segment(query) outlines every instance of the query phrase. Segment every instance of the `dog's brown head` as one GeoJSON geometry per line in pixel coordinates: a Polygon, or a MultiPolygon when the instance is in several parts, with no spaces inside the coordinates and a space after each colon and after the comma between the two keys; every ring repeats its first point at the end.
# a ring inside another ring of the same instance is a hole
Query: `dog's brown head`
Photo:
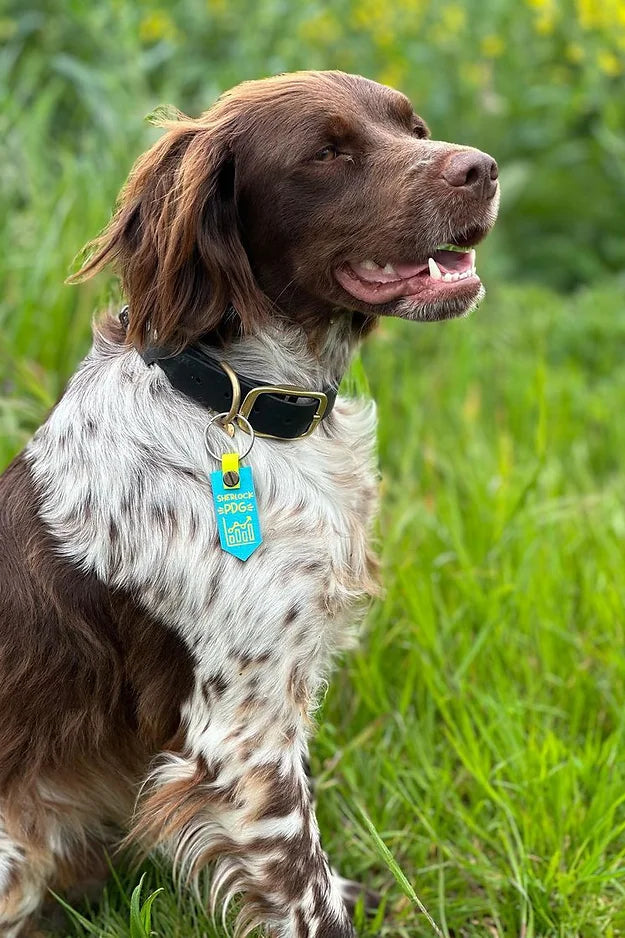
{"type": "Polygon", "coordinates": [[[498,205],[497,165],[491,157],[475,149],[429,139],[429,131],[404,94],[358,76],[335,72],[303,72],[242,84],[226,94],[199,119],[164,122],[169,132],[135,164],[110,225],[95,243],[95,253],[74,279],[88,276],[112,261],[119,273],[130,307],[129,339],[139,345],[146,341],[182,346],[211,331],[253,331],[272,315],[298,321],[311,332],[322,330],[337,310],[354,311],[363,317],[390,316],[432,321],[461,315],[473,306],[482,294],[473,249],[494,223],[498,205]]]}

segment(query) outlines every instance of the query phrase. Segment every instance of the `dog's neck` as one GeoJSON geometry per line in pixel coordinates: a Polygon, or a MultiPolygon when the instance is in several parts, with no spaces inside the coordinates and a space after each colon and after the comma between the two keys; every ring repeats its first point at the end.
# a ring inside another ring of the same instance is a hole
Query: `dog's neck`
{"type": "Polygon", "coordinates": [[[330,386],[338,386],[349,365],[350,360],[359,342],[359,335],[353,326],[351,314],[342,313],[330,322],[323,335],[319,336],[313,341],[299,325],[276,322],[258,334],[231,340],[219,349],[211,345],[201,344],[204,351],[218,359],[224,360],[237,372],[248,377],[265,383],[288,384],[314,389],[330,386]]]}

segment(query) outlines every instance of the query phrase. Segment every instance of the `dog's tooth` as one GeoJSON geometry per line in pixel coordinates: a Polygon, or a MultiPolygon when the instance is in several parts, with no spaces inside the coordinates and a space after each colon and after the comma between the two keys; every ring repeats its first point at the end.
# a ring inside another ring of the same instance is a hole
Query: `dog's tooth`
{"type": "Polygon", "coordinates": [[[444,273],[446,274],[442,275],[442,280],[445,282],[452,282],[454,278],[453,274],[448,273],[444,273]]]}
{"type": "Polygon", "coordinates": [[[438,266],[435,260],[431,256],[428,260],[429,274],[431,278],[437,280],[444,279],[438,266]]]}
{"type": "Polygon", "coordinates": [[[386,274],[393,275],[391,274],[396,274],[396,272],[392,264],[388,263],[382,268],[382,271],[386,274]]]}
{"type": "Polygon", "coordinates": [[[379,269],[378,265],[374,262],[370,260],[366,260],[361,262],[360,266],[367,270],[374,271],[379,269]]]}
{"type": "Polygon", "coordinates": [[[475,269],[476,253],[475,249],[471,249],[469,253],[469,256],[471,267],[474,271],[475,269]]]}

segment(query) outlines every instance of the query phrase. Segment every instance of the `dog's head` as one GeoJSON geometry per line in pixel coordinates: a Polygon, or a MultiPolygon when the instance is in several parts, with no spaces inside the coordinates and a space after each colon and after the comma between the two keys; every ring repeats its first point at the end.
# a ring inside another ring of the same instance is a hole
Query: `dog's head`
{"type": "Polygon", "coordinates": [[[430,139],[426,125],[403,94],[361,77],[337,72],[302,72],[243,84],[225,94],[199,120],[164,121],[168,133],[137,162],[121,194],[117,212],[96,245],[93,256],[74,279],[88,276],[112,261],[120,275],[130,308],[129,339],[140,346],[150,331],[150,342],[181,346],[213,330],[255,331],[268,317],[279,316],[301,323],[310,330],[320,329],[341,309],[370,317],[389,315],[418,320],[437,320],[464,314],[484,292],[475,270],[474,246],[487,234],[496,217],[499,194],[496,162],[482,151],[430,139]]]}

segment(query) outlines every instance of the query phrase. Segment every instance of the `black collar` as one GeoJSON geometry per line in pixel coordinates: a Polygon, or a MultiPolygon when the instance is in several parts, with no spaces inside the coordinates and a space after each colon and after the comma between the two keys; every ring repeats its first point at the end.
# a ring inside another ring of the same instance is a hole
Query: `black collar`
{"type": "MultiPolygon", "coordinates": [[[[218,413],[228,413],[235,402],[236,380],[240,388],[240,399],[238,413],[247,419],[258,436],[287,440],[291,440],[307,436],[331,413],[338,392],[336,386],[327,386],[318,391],[284,385],[268,385],[232,372],[234,380],[230,377],[231,370],[205,354],[200,345],[193,345],[179,353],[171,354],[165,349],[148,347],[140,353],[147,366],[157,364],[167,376],[173,387],[203,406],[218,413]]],[[[121,326],[127,327],[128,317],[127,306],[119,314],[121,326]]]]}

